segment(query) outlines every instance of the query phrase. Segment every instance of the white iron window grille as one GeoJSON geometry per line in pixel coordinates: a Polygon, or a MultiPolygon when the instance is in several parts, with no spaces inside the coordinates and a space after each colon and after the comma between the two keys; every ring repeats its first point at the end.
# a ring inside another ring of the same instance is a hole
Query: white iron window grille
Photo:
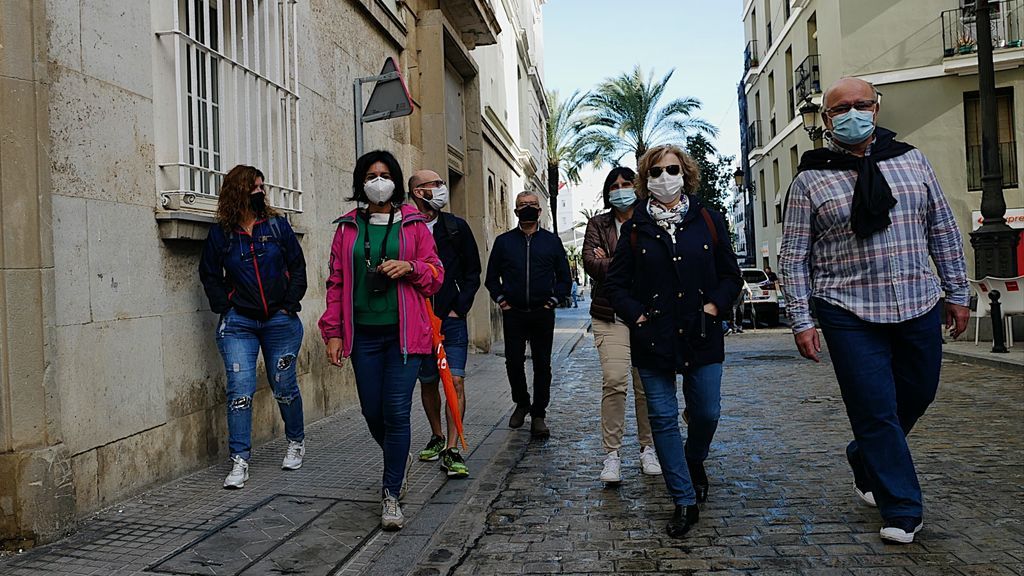
{"type": "MultiPolygon", "coordinates": [[[[173,55],[173,75],[173,100],[158,93],[158,107],[162,102],[174,110],[163,110],[165,117],[172,118],[176,136],[158,137],[157,149],[162,207],[213,210],[224,175],[236,164],[256,165],[265,175],[265,188],[270,205],[289,211],[302,212],[301,185],[296,6],[297,0],[174,0],[173,15],[166,15],[173,24],[172,29],[156,32],[163,54],[173,55]]],[[[171,130],[170,123],[158,123],[158,127],[171,130]]]]}

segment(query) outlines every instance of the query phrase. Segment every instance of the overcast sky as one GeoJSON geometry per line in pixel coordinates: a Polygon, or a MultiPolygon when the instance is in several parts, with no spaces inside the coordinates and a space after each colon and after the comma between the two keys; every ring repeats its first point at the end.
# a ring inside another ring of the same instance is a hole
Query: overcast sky
{"type": "MultiPolygon", "coordinates": [[[[543,7],[544,31],[544,71],[546,88],[558,90],[563,97],[577,90],[589,90],[606,78],[628,71],[638,64],[646,71],[653,70],[659,79],[670,69],[676,69],[662,102],[693,95],[704,104],[699,116],[719,127],[720,132],[715,144],[723,155],[739,155],[739,135],[736,88],[741,77],[744,42],[740,0],[548,0],[543,7]]],[[[573,194],[577,207],[591,207],[603,181],[605,169],[589,175],[573,194]]]]}

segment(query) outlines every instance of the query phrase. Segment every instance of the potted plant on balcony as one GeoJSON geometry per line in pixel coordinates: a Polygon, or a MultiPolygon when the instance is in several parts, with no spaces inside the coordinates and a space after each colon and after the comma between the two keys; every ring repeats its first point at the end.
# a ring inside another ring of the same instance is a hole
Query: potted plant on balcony
{"type": "Polygon", "coordinates": [[[956,49],[959,54],[969,54],[975,51],[976,42],[970,35],[965,33],[958,37],[956,43],[956,49]]]}

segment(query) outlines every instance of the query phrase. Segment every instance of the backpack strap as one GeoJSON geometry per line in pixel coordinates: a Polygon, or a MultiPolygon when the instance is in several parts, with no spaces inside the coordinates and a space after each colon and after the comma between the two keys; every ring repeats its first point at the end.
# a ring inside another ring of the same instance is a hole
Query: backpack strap
{"type": "Polygon", "coordinates": [[[712,252],[719,241],[717,229],[708,210],[702,206],[701,210],[701,214],[704,220],[712,238],[713,243],[712,248],[712,252]]]}

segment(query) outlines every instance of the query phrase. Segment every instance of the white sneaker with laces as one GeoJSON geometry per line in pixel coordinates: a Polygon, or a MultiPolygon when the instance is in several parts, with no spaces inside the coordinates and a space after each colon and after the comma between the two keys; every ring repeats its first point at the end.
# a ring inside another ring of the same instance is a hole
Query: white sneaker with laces
{"type": "Polygon", "coordinates": [[[603,469],[599,479],[603,482],[613,484],[621,482],[621,461],[617,451],[613,451],[608,453],[604,461],[603,469]]]}
{"type": "Polygon", "coordinates": [[[297,470],[301,468],[304,455],[305,452],[304,441],[289,441],[287,451],[282,463],[282,469],[289,470],[297,470]]]}
{"type": "Polygon", "coordinates": [[[400,490],[399,499],[404,499],[407,494],[408,490],[409,476],[413,463],[413,455],[409,453],[406,464],[406,466],[402,484],[400,490]]]}
{"type": "Polygon", "coordinates": [[[231,472],[227,476],[224,481],[223,487],[227,489],[239,489],[244,487],[245,482],[249,479],[248,470],[249,465],[242,457],[236,455],[231,458],[233,464],[231,472]]]}
{"type": "Polygon", "coordinates": [[[655,448],[652,446],[647,446],[642,449],[640,457],[642,472],[646,475],[662,475],[662,470],[655,448]]]}
{"type": "Polygon", "coordinates": [[[398,530],[402,528],[404,524],[404,516],[398,500],[385,489],[382,505],[381,527],[385,530],[398,530]]]}

